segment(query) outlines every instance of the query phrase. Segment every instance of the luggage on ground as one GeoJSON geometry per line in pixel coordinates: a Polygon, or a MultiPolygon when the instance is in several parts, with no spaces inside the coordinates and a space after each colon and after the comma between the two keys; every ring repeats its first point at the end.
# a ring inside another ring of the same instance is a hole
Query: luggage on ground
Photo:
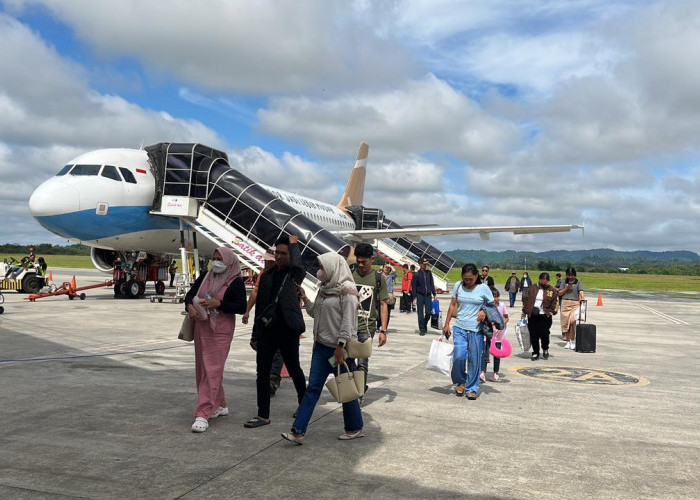
{"type": "Polygon", "coordinates": [[[576,352],[589,353],[596,353],[596,325],[585,323],[587,312],[587,300],[580,301],[578,320],[576,327],[575,350],[576,352]]]}

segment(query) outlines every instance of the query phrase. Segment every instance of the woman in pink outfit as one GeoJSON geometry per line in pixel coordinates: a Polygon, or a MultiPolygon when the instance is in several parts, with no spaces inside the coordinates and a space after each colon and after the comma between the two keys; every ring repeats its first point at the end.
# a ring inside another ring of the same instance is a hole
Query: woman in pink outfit
{"type": "Polygon", "coordinates": [[[221,247],[215,250],[212,257],[212,267],[209,272],[205,271],[201,274],[185,297],[185,303],[188,314],[195,322],[194,335],[196,374],[196,382],[198,394],[197,406],[194,413],[195,421],[190,429],[194,432],[204,432],[208,427],[208,419],[229,414],[223,388],[223,377],[224,367],[229,351],[235,328],[235,314],[244,314],[246,309],[246,295],[244,282],[240,275],[240,263],[233,251],[227,248],[221,247]]]}

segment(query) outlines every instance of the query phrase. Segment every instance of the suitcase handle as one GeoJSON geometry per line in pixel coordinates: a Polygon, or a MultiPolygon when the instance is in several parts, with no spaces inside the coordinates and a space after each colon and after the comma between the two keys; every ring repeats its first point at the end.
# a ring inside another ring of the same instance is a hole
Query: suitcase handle
{"type": "Polygon", "coordinates": [[[579,303],[579,315],[578,324],[584,323],[586,322],[587,310],[587,300],[580,300],[579,303]]]}

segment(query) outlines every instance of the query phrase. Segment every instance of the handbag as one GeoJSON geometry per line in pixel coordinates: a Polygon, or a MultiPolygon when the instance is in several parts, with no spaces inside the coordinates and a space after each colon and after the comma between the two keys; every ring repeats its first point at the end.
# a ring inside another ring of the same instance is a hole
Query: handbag
{"type": "Polygon", "coordinates": [[[435,371],[450,376],[452,368],[452,358],[454,346],[448,342],[441,340],[433,340],[430,349],[426,366],[427,370],[435,371]]]}
{"type": "Polygon", "coordinates": [[[365,374],[362,370],[350,371],[347,363],[342,362],[347,371],[340,374],[340,365],[337,365],[337,372],[335,376],[325,384],[331,394],[338,403],[346,403],[357,399],[364,395],[365,374]]]}
{"type": "Polygon", "coordinates": [[[516,325],[515,329],[516,337],[521,348],[526,352],[530,351],[531,343],[529,331],[526,320],[520,320],[516,325]]]}
{"type": "Polygon", "coordinates": [[[367,358],[371,357],[372,353],[372,338],[368,337],[364,342],[360,342],[357,338],[350,338],[347,344],[346,348],[349,358],[360,359],[367,358]]]}
{"type": "Polygon", "coordinates": [[[189,316],[189,314],[185,314],[180,330],[178,337],[178,339],[190,342],[194,337],[194,323],[189,316]]]}
{"type": "Polygon", "coordinates": [[[387,305],[392,306],[394,306],[396,302],[396,297],[394,293],[390,293],[388,296],[387,303],[387,305]]]}

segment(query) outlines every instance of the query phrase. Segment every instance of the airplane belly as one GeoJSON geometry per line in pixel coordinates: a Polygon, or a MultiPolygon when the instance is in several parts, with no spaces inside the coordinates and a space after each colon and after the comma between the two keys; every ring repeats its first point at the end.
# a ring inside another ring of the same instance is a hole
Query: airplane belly
{"type": "MultiPolygon", "coordinates": [[[[109,237],[97,240],[81,240],[82,243],[89,246],[93,246],[115,250],[128,251],[145,251],[151,254],[179,254],[180,242],[179,230],[158,229],[154,230],[138,231],[113,237],[109,237]]],[[[207,257],[213,253],[215,245],[205,238],[198,239],[198,249],[201,255],[207,257]]]]}

